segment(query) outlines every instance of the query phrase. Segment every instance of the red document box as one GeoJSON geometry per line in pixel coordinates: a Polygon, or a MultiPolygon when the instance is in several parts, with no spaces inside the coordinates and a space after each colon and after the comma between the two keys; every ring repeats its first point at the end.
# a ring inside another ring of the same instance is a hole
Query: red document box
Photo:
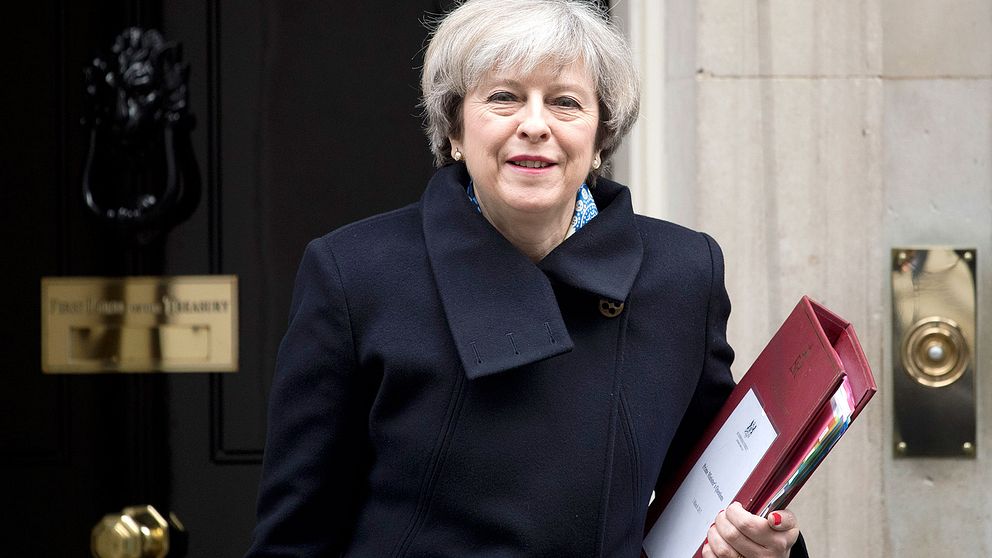
{"type": "MultiPolygon", "coordinates": [[[[666,484],[649,508],[645,533],[649,533],[670,500],[728,418],[749,392],[753,391],[777,435],[732,501],[738,501],[750,512],[757,513],[776,496],[822,431],[825,417],[831,413],[831,399],[846,381],[853,405],[852,422],[876,392],[876,386],[866,359],[852,327],[848,322],[807,297],[803,297],[739,383],[675,476],[666,484]]],[[[804,480],[779,504],[784,507],[802,484],[804,480]]],[[[701,539],[695,555],[700,556],[701,539]]],[[[643,556],[655,557],[644,551],[643,556]]]]}

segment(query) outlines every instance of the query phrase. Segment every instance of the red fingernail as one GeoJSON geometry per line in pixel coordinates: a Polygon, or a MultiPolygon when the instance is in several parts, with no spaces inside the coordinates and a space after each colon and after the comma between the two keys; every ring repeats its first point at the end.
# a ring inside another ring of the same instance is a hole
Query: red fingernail
{"type": "Polygon", "coordinates": [[[781,515],[777,512],[773,512],[772,517],[773,515],[774,525],[778,527],[781,523],[781,515]]]}

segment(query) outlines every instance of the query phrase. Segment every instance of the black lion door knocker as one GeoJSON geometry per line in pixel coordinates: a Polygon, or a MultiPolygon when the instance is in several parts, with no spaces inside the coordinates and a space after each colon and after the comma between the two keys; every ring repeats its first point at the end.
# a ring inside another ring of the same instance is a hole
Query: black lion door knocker
{"type": "Polygon", "coordinates": [[[181,45],[166,42],[158,31],[133,27],[125,30],[116,40],[107,59],[96,57],[86,71],[86,110],[83,124],[89,129],[89,143],[82,179],[83,196],[86,206],[101,221],[111,226],[134,244],[144,245],[159,237],[192,214],[198,204],[201,192],[200,178],[190,139],[194,118],[189,114],[187,84],[189,67],[182,59],[181,45]]]}

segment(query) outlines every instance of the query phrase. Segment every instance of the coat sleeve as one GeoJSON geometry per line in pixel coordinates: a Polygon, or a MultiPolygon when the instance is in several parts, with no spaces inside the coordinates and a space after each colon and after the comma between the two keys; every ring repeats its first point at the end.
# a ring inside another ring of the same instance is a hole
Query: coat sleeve
{"type": "MultiPolygon", "coordinates": [[[[711,264],[710,284],[706,323],[706,340],[702,371],[692,399],[674,437],[664,461],[656,486],[656,491],[661,489],[662,481],[676,474],[677,470],[733,389],[734,383],[730,368],[735,355],[726,338],[727,323],[730,313],[730,301],[725,287],[723,254],[718,244],[709,236],[704,234],[709,249],[711,264]]],[[[809,558],[801,533],[790,554],[790,558],[809,558]]]]}
{"type": "Polygon", "coordinates": [[[733,389],[734,385],[730,367],[735,355],[726,338],[726,331],[730,310],[730,303],[724,281],[724,267],[722,251],[712,238],[704,234],[709,251],[710,268],[708,301],[706,311],[705,333],[706,337],[701,373],[693,396],[670,445],[659,476],[655,491],[660,490],[664,480],[674,476],[680,466],[733,389]]]}
{"type": "Polygon", "coordinates": [[[257,505],[258,521],[247,557],[317,556],[338,556],[347,545],[362,492],[370,454],[367,431],[370,388],[356,363],[354,340],[347,299],[334,255],[326,239],[317,239],[307,247],[296,278],[288,328],[279,348],[269,403],[267,438],[257,505]]]}

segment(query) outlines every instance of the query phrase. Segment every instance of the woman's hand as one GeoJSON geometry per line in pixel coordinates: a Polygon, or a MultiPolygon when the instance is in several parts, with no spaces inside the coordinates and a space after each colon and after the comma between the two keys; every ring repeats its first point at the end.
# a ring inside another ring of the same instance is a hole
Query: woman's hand
{"type": "Polygon", "coordinates": [[[734,502],[725,510],[719,513],[714,523],[708,530],[707,539],[702,551],[702,558],[787,558],[792,547],[798,538],[799,530],[797,519],[790,510],[773,511],[766,519],[746,511],[741,504],[734,502]]]}

